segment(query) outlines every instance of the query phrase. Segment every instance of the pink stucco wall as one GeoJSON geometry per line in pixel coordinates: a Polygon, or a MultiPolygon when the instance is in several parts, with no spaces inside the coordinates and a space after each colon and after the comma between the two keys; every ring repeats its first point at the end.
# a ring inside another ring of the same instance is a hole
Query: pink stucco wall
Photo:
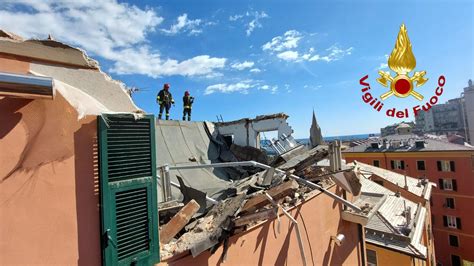
{"type": "MultiPolygon", "coordinates": [[[[33,100],[5,97],[0,97],[0,215],[1,219],[0,234],[0,265],[28,264],[99,265],[101,261],[100,252],[100,222],[97,180],[96,133],[96,117],[87,117],[78,121],[76,111],[58,94],[54,100],[33,100]]],[[[12,68],[0,70],[18,73],[25,72],[28,62],[19,61],[14,64],[8,64],[12,68]]]]}

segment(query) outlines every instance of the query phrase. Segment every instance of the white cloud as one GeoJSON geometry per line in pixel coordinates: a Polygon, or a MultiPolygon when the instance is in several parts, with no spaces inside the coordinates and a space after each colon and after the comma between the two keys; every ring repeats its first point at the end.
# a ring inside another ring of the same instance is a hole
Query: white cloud
{"type": "Polygon", "coordinates": [[[246,79],[248,80],[244,80],[234,83],[222,83],[211,85],[207,87],[204,93],[205,95],[209,95],[215,93],[236,93],[248,94],[250,89],[256,89],[265,91],[269,91],[271,94],[275,94],[278,90],[278,86],[272,86],[265,84],[261,81],[257,81],[250,79],[246,79]]]}
{"type": "Polygon", "coordinates": [[[254,68],[249,71],[252,73],[259,73],[262,71],[258,68],[254,68]]]}
{"type": "Polygon", "coordinates": [[[389,57],[388,53],[387,55],[386,53],[383,58],[385,58],[386,61],[384,63],[380,63],[379,67],[376,69],[380,70],[388,68],[388,63],[386,63],[389,57]]]}
{"type": "Polygon", "coordinates": [[[42,1],[24,0],[4,0],[0,8],[0,27],[25,37],[45,39],[50,33],[56,40],[81,47],[90,53],[112,61],[111,71],[120,74],[141,74],[153,77],[172,75],[192,76],[197,75],[209,75],[215,70],[225,68],[226,58],[218,58],[207,55],[200,55],[181,61],[169,58],[163,58],[159,52],[150,47],[148,35],[154,32],[164,19],[152,8],[142,9],[136,6],[111,0],[98,1],[92,0],[71,1],[67,0],[46,0],[42,1]]]}
{"type": "Polygon", "coordinates": [[[229,21],[235,22],[240,20],[245,21],[246,33],[247,36],[250,36],[254,30],[258,28],[262,28],[263,26],[260,21],[262,19],[270,17],[263,11],[260,12],[256,11],[248,11],[244,14],[237,14],[229,17],[229,21]]]}
{"type": "Polygon", "coordinates": [[[205,75],[208,77],[216,77],[214,70],[223,68],[225,66],[226,58],[214,58],[207,55],[200,55],[180,62],[173,59],[169,59],[163,60],[159,55],[149,51],[147,47],[142,47],[140,51],[130,50],[129,54],[127,50],[122,51],[122,55],[129,59],[127,60],[117,61],[111,71],[120,74],[143,74],[153,77],[177,75],[188,76],[200,76],[205,75]],[[137,65],[137,61],[142,59],[145,58],[148,60],[137,65]]]}
{"type": "Polygon", "coordinates": [[[386,63],[380,63],[379,68],[378,66],[378,70],[380,70],[388,68],[388,64],[386,63]]]}
{"type": "Polygon", "coordinates": [[[244,15],[240,15],[236,14],[238,15],[229,16],[229,21],[236,21],[244,17],[244,15]]]}
{"type": "Polygon", "coordinates": [[[185,13],[183,14],[177,18],[177,20],[175,24],[171,25],[170,29],[163,29],[162,31],[167,34],[171,35],[175,35],[181,32],[188,32],[188,34],[193,35],[197,35],[201,33],[202,33],[202,29],[198,27],[202,24],[202,19],[198,19],[192,20],[188,19],[188,15],[185,13]]]}
{"type": "Polygon", "coordinates": [[[302,34],[299,32],[295,30],[290,30],[286,32],[285,32],[283,36],[279,36],[275,37],[269,42],[265,43],[262,47],[263,51],[277,52],[298,47],[298,43],[302,38],[302,34]]]}
{"type": "Polygon", "coordinates": [[[254,62],[250,61],[245,61],[241,63],[235,63],[230,66],[233,68],[239,70],[243,70],[248,68],[252,68],[254,66],[254,62]]]}
{"type": "Polygon", "coordinates": [[[301,42],[307,35],[295,30],[289,30],[282,35],[274,37],[272,40],[262,45],[262,50],[274,55],[283,60],[292,62],[311,61],[323,61],[330,62],[339,60],[352,53],[353,47],[351,47],[344,49],[335,44],[325,50],[326,52],[323,54],[316,53],[316,49],[313,47],[303,49],[299,46],[301,42]]]}
{"type": "Polygon", "coordinates": [[[242,81],[244,82],[233,83],[233,84],[222,83],[208,86],[203,94],[208,95],[212,94],[216,92],[226,93],[239,92],[245,94],[247,94],[249,89],[253,87],[253,85],[246,81],[242,81]]]}
{"type": "Polygon", "coordinates": [[[271,92],[271,94],[275,94],[277,92],[278,88],[278,86],[274,85],[275,86],[270,86],[266,84],[258,88],[260,90],[267,90],[271,92]]]}
{"type": "Polygon", "coordinates": [[[299,60],[299,55],[297,51],[284,51],[286,52],[282,52],[278,54],[277,53],[277,57],[286,61],[294,61],[299,60]]]}

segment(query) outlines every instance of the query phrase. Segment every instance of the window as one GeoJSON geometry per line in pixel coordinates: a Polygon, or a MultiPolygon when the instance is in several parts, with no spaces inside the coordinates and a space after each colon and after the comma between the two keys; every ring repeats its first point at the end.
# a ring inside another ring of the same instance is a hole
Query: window
{"type": "Polygon", "coordinates": [[[453,228],[457,229],[461,229],[461,220],[459,217],[449,216],[443,216],[443,222],[445,227],[453,228]]]}
{"type": "Polygon", "coordinates": [[[391,169],[403,169],[401,170],[405,169],[405,164],[403,160],[391,160],[391,169]]]}
{"type": "Polygon", "coordinates": [[[455,172],[455,163],[454,161],[450,161],[444,160],[442,161],[437,161],[437,165],[438,171],[447,172],[455,172]]]}
{"type": "Polygon", "coordinates": [[[368,249],[367,250],[367,258],[368,266],[377,266],[377,256],[376,251],[368,249]]]}
{"type": "Polygon", "coordinates": [[[457,183],[455,179],[439,179],[439,186],[441,190],[457,191],[457,183]]]}
{"type": "Polygon", "coordinates": [[[380,167],[380,161],[378,160],[374,160],[373,162],[373,166],[380,167]]]}
{"type": "Polygon", "coordinates": [[[458,236],[453,235],[449,235],[449,245],[455,247],[459,247],[459,241],[458,236]]]}
{"type": "Polygon", "coordinates": [[[426,170],[425,165],[425,161],[417,161],[417,170],[422,171],[426,170]]]}
{"type": "Polygon", "coordinates": [[[446,208],[455,209],[455,205],[454,198],[446,198],[445,202],[445,206],[446,208]]]}
{"type": "Polygon", "coordinates": [[[461,258],[459,256],[455,255],[451,255],[451,266],[461,266],[461,258]]]}

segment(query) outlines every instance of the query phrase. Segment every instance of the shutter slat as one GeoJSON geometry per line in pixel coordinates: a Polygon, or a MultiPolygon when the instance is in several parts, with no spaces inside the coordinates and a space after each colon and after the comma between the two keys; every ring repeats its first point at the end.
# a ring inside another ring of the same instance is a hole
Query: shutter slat
{"type": "Polygon", "coordinates": [[[150,161],[150,159],[148,158],[144,159],[142,154],[135,154],[137,155],[120,156],[116,156],[111,160],[109,160],[109,165],[112,164],[126,162],[131,162],[145,160],[150,161]]]}
{"type": "Polygon", "coordinates": [[[117,247],[118,259],[120,260],[133,253],[143,251],[143,248],[148,249],[148,215],[147,192],[146,188],[142,188],[121,192],[116,192],[116,210],[117,232],[117,247]]]}

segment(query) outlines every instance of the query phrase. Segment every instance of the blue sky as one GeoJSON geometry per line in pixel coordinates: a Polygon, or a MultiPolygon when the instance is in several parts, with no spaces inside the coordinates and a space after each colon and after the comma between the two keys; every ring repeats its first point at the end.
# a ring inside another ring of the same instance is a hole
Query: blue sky
{"type": "MultiPolygon", "coordinates": [[[[25,0],[17,1],[3,0],[0,6],[0,27],[26,37],[46,38],[49,33],[56,39],[82,48],[100,62],[102,69],[128,85],[148,89],[133,96],[137,105],[148,112],[157,114],[155,95],[165,82],[171,84],[171,91],[177,100],[176,107],[172,109],[172,118],[179,119],[181,115],[181,97],[186,89],[197,98],[193,110],[193,119],[215,121],[217,114],[228,120],[278,112],[286,112],[298,138],[308,137],[313,107],[325,136],[378,132],[381,127],[401,120],[387,118],[385,114],[376,112],[361,100],[359,79],[368,73],[374,95],[378,96],[386,90],[375,81],[378,71],[387,61],[386,56],[392,51],[400,25],[406,24],[417,62],[416,70],[426,70],[429,81],[417,90],[428,97],[433,95],[438,75],[445,75],[447,80],[441,102],[459,96],[468,79],[474,77],[474,4],[470,1],[336,1],[131,1],[61,1],[55,0],[35,1],[25,0]]],[[[402,108],[412,106],[418,102],[414,99],[399,99],[392,96],[386,103],[402,108]]]]}

